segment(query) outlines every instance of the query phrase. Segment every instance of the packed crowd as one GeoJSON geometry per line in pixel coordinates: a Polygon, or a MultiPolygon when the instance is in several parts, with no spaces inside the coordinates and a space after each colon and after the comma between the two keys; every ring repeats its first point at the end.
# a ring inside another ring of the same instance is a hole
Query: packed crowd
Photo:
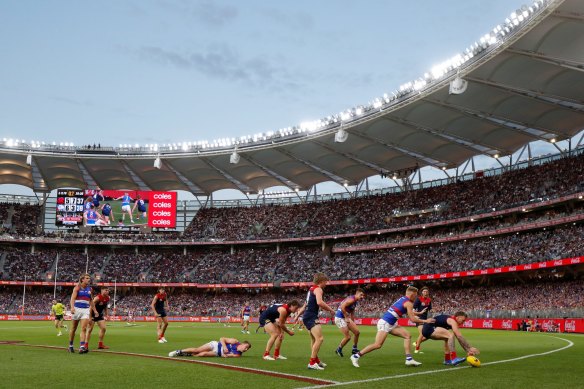
{"type": "Polygon", "coordinates": [[[288,206],[266,206],[231,208],[215,208],[201,209],[184,235],[185,238],[243,240],[262,238],[283,238],[303,236],[315,236],[373,230],[449,219],[507,208],[584,190],[584,156],[556,160],[546,164],[507,172],[499,175],[458,182],[447,185],[393,194],[288,206]],[[429,209],[434,211],[408,217],[395,217],[399,213],[429,209]]]}
{"type": "MultiPolygon", "coordinates": [[[[447,313],[463,310],[477,316],[484,316],[503,311],[507,314],[519,316],[539,311],[543,316],[548,312],[557,315],[563,313],[567,315],[584,308],[584,284],[581,280],[545,280],[508,280],[496,285],[468,286],[444,286],[430,285],[434,314],[447,313]]],[[[259,306],[286,302],[296,299],[302,302],[306,293],[305,289],[282,290],[278,292],[262,290],[237,290],[214,292],[205,292],[195,289],[169,290],[169,314],[180,316],[225,316],[240,317],[242,306],[249,304],[252,308],[252,316],[258,317],[259,306]]],[[[404,289],[403,285],[372,285],[366,288],[366,298],[357,305],[356,317],[376,317],[382,314],[391,302],[398,298],[404,289]]],[[[136,316],[151,315],[151,304],[154,294],[152,290],[137,289],[115,297],[116,304],[115,311],[116,315],[124,316],[131,312],[136,316]]],[[[53,291],[33,289],[26,292],[25,314],[48,314],[53,297],[53,291]]],[[[0,293],[0,313],[10,313],[14,314],[22,312],[22,291],[6,289],[0,293]]],[[[353,292],[354,288],[343,290],[328,286],[325,291],[325,301],[336,308],[345,296],[353,292]]],[[[68,306],[70,290],[64,288],[58,292],[56,297],[68,306]]],[[[113,291],[110,306],[110,313],[114,314],[113,291]]]]}
{"type": "MultiPolygon", "coordinates": [[[[97,251],[87,254],[72,250],[59,253],[58,280],[73,281],[88,268],[90,274],[98,276],[100,281],[136,282],[245,283],[307,281],[314,272],[323,271],[336,280],[440,273],[450,271],[472,270],[537,262],[584,255],[584,223],[557,228],[469,240],[460,240],[437,244],[370,251],[329,254],[318,245],[286,246],[282,245],[278,251],[275,247],[239,246],[209,250],[191,249],[184,256],[182,250],[143,249],[137,252],[133,250],[97,251]]],[[[47,280],[48,271],[54,275],[56,264],[56,254],[54,250],[40,251],[32,254],[19,249],[13,249],[7,253],[4,277],[10,279],[47,280]]]]}

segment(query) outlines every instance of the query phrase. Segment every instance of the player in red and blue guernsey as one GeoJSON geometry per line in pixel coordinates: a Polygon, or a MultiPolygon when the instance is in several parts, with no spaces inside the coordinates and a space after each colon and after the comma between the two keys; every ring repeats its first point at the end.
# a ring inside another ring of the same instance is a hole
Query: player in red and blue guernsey
{"type": "Polygon", "coordinates": [[[110,349],[103,342],[106,331],[106,327],[105,318],[108,314],[108,304],[110,300],[109,291],[109,287],[102,287],[99,294],[92,300],[94,304],[98,315],[92,317],[92,319],[89,323],[86,339],[87,350],[89,349],[89,345],[92,332],[96,323],[99,328],[99,338],[98,349],[110,349]]]}
{"type": "Polygon", "coordinates": [[[416,361],[412,358],[410,344],[411,340],[411,336],[408,330],[398,325],[398,319],[405,315],[414,323],[434,323],[433,319],[420,320],[413,311],[413,302],[417,296],[418,289],[412,286],[406,289],[406,294],[394,302],[378,322],[377,327],[378,332],[374,343],[367,346],[360,352],[352,355],[350,358],[352,363],[355,367],[359,367],[359,359],[364,355],[370,352],[381,348],[385,341],[388,334],[399,337],[404,338],[404,349],[406,357],[405,365],[410,366],[418,366],[422,364],[416,361]]]}
{"type": "Polygon", "coordinates": [[[142,218],[145,220],[147,217],[147,210],[146,205],[144,200],[142,199],[140,194],[139,193],[136,197],[135,201],[134,206],[132,209],[132,214],[133,214],[137,206],[139,213],[136,220],[138,220],[142,218]]]}
{"type": "Polygon", "coordinates": [[[205,357],[221,357],[225,358],[234,357],[239,357],[251,348],[251,344],[247,341],[240,342],[234,338],[226,338],[222,337],[219,341],[211,341],[199,347],[182,349],[170,352],[168,357],[182,357],[186,356],[205,357]]]}
{"type": "Polygon", "coordinates": [[[313,280],[314,284],[307,293],[307,297],[305,305],[298,311],[303,314],[302,317],[304,325],[310,333],[311,337],[311,357],[308,365],[308,369],[323,370],[327,365],[319,360],[318,353],[324,339],[322,333],[322,329],[318,317],[320,307],[334,315],[336,311],[323,301],[323,289],[326,285],[329,279],[324,273],[316,273],[313,280]]]}
{"type": "Polygon", "coordinates": [[[468,316],[465,312],[460,311],[452,315],[438,315],[434,317],[435,322],[430,324],[424,324],[422,330],[422,334],[425,339],[444,340],[444,349],[445,355],[444,360],[444,364],[454,366],[463,362],[467,359],[462,357],[457,357],[455,346],[455,337],[469,356],[476,355],[480,353],[478,349],[471,346],[468,342],[462,335],[459,328],[466,320],[468,316]]]}
{"type": "Polygon", "coordinates": [[[249,334],[249,326],[251,311],[251,307],[248,302],[246,302],[242,310],[241,314],[241,318],[242,328],[241,332],[249,334]]]}
{"type": "Polygon", "coordinates": [[[355,293],[356,294],[347,297],[340,303],[335,315],[334,321],[337,326],[344,336],[335,352],[341,357],[343,357],[342,349],[351,339],[350,331],[354,334],[354,339],[353,343],[352,354],[358,353],[358,342],[360,333],[354,321],[354,312],[358,302],[364,298],[365,296],[363,289],[358,288],[355,293]]]}
{"type": "Polygon", "coordinates": [[[168,326],[167,314],[165,308],[168,308],[168,298],[164,287],[160,287],[157,294],[154,297],[151,304],[152,312],[153,310],[157,323],[157,327],[158,343],[167,343],[167,340],[165,338],[165,332],[168,326]]]}
{"type": "Polygon", "coordinates": [[[295,313],[299,308],[299,303],[297,300],[293,300],[286,304],[276,304],[271,306],[262,313],[259,319],[260,324],[270,336],[263,357],[264,360],[283,360],[288,359],[280,354],[280,350],[283,339],[284,333],[286,333],[292,337],[295,333],[287,329],[286,321],[291,313],[295,313]],[[274,357],[270,357],[271,348],[275,345],[274,357]]]}
{"type": "MultiPolygon", "coordinates": [[[[413,305],[414,310],[417,316],[421,319],[427,319],[429,314],[432,309],[432,300],[430,296],[429,288],[426,286],[421,289],[421,295],[415,301],[413,305]]],[[[415,343],[415,353],[421,353],[420,348],[421,344],[425,339],[422,334],[422,328],[423,324],[419,323],[416,323],[419,335],[415,343]]]]}
{"type": "Polygon", "coordinates": [[[74,288],[71,296],[70,303],[72,317],[71,321],[72,323],[70,331],[68,352],[74,353],[74,344],[75,334],[79,323],[81,323],[80,340],[80,344],[79,353],[82,354],[89,352],[86,346],[86,334],[91,314],[98,315],[92,299],[92,289],[89,285],[91,278],[89,274],[84,274],[80,276],[78,284],[74,288]]]}

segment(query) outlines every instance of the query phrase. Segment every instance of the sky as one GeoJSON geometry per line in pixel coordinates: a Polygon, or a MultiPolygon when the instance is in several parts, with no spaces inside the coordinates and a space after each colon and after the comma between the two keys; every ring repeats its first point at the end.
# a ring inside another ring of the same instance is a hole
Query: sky
{"type": "Polygon", "coordinates": [[[524,3],[515,0],[371,1],[361,2],[340,0],[248,1],[151,0],[137,1],[21,1],[0,1],[0,137],[51,142],[98,143],[109,146],[206,140],[247,135],[292,126],[308,120],[314,120],[372,100],[422,75],[434,65],[460,52],[501,22],[524,3]]]}

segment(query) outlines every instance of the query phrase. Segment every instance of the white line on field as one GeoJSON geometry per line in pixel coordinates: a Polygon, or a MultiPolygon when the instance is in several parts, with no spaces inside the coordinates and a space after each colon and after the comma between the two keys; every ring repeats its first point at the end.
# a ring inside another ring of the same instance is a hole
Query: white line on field
{"type": "MultiPolygon", "coordinates": [[[[464,367],[452,368],[447,368],[436,370],[432,370],[413,373],[403,374],[360,380],[342,382],[326,386],[331,387],[350,385],[366,383],[386,380],[431,374],[438,373],[459,371],[461,369],[469,368],[472,366],[462,366],[464,367]]],[[[520,357],[509,359],[490,362],[482,363],[481,366],[491,365],[511,362],[534,357],[546,355],[562,351],[573,346],[573,342],[567,339],[555,336],[549,336],[554,338],[559,339],[568,343],[567,345],[560,348],[545,352],[526,355],[520,357]]],[[[301,388],[299,389],[309,389],[322,388],[322,386],[310,386],[301,388]]]]}

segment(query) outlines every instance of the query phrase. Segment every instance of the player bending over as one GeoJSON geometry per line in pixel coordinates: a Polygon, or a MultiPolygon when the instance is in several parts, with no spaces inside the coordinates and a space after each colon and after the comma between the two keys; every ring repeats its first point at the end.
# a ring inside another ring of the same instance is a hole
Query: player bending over
{"type": "Polygon", "coordinates": [[[168,357],[182,357],[186,356],[203,357],[222,357],[226,358],[231,357],[239,357],[251,348],[251,344],[247,341],[240,342],[234,338],[226,338],[222,337],[219,341],[211,341],[199,347],[182,349],[170,352],[168,357]]]}
{"type": "Polygon", "coordinates": [[[283,360],[288,359],[280,354],[280,350],[284,335],[284,332],[292,336],[295,334],[286,327],[286,321],[289,315],[296,312],[299,308],[299,303],[297,300],[293,300],[286,304],[277,304],[273,305],[262,313],[259,320],[261,325],[270,336],[267,343],[263,358],[265,360],[275,360],[279,359],[283,360]],[[275,345],[274,357],[270,356],[271,348],[275,345]]]}
{"type": "Polygon", "coordinates": [[[355,354],[350,357],[352,363],[355,367],[359,367],[359,359],[364,355],[370,352],[378,349],[382,347],[389,333],[390,334],[404,339],[404,348],[406,359],[405,364],[408,366],[418,366],[422,364],[414,360],[411,354],[411,336],[408,330],[398,325],[398,319],[405,315],[414,323],[434,323],[433,319],[420,320],[413,311],[413,302],[417,296],[418,289],[412,286],[406,289],[406,294],[394,302],[378,322],[377,327],[378,331],[374,343],[367,346],[361,351],[355,354]]]}
{"type": "Polygon", "coordinates": [[[344,336],[335,352],[341,357],[343,357],[342,349],[351,339],[350,331],[354,336],[352,351],[352,355],[359,352],[358,347],[358,343],[360,332],[354,322],[354,312],[358,302],[363,299],[365,295],[362,289],[358,288],[355,293],[356,294],[347,297],[341,302],[336,312],[334,321],[337,326],[344,336]]]}
{"type": "Polygon", "coordinates": [[[460,311],[451,316],[447,315],[439,315],[434,317],[435,323],[424,324],[422,330],[422,334],[425,339],[444,340],[444,349],[445,353],[444,362],[445,365],[457,365],[465,361],[467,358],[457,357],[455,347],[455,337],[465,351],[470,355],[479,355],[479,350],[471,346],[462,335],[459,328],[467,319],[467,313],[460,311]]]}
{"type": "MultiPolygon", "coordinates": [[[[264,311],[268,309],[268,307],[267,306],[262,304],[259,309],[258,312],[258,317],[260,317],[264,311]]],[[[256,335],[261,327],[262,328],[264,327],[260,324],[258,324],[258,326],[255,331],[256,335]]],[[[263,329],[264,333],[266,333],[265,328],[263,329]]]]}
{"type": "Polygon", "coordinates": [[[104,345],[103,341],[106,331],[106,327],[105,316],[108,316],[108,304],[110,300],[109,293],[109,289],[106,287],[102,287],[100,293],[93,300],[98,316],[93,316],[91,321],[90,321],[86,339],[86,345],[89,350],[89,343],[92,332],[96,322],[100,330],[99,331],[99,338],[98,349],[109,349],[109,347],[104,345]]]}

